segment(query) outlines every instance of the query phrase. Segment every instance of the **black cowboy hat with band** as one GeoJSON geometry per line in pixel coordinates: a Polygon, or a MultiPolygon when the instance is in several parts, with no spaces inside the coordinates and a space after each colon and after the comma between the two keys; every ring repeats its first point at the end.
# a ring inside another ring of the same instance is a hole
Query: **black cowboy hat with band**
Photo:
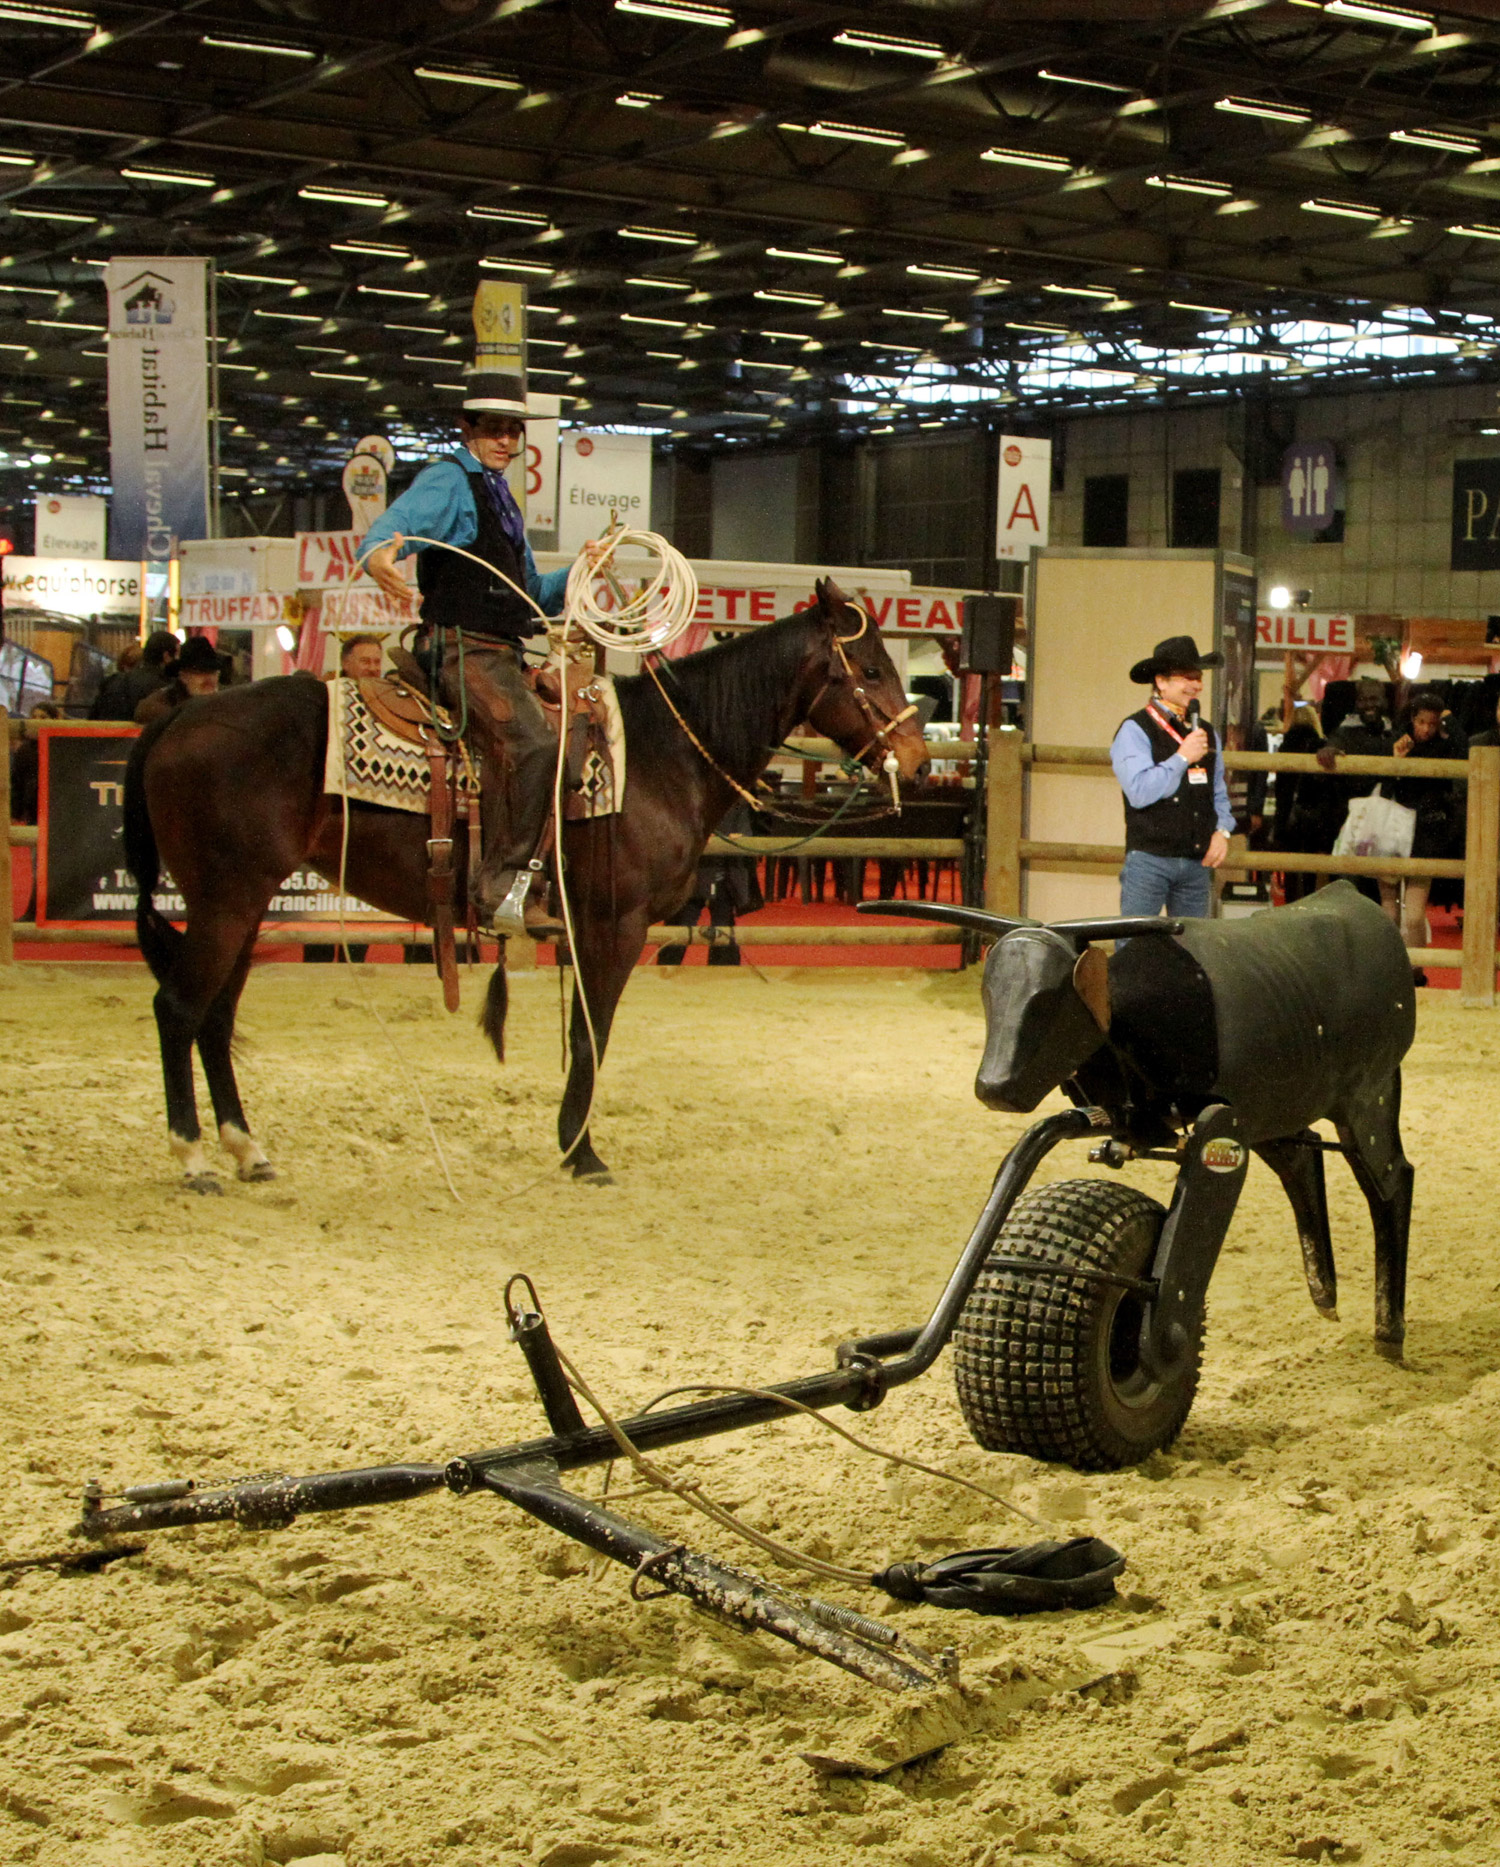
{"type": "Polygon", "coordinates": [[[1129,678],[1133,683],[1148,684],[1159,674],[1179,672],[1197,673],[1223,666],[1223,657],[1219,652],[1200,653],[1192,637],[1183,635],[1164,639],[1157,644],[1153,654],[1131,666],[1129,678]]]}

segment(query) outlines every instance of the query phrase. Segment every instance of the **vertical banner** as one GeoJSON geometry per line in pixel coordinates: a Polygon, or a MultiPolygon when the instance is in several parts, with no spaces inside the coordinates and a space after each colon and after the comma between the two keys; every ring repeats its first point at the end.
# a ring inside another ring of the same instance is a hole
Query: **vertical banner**
{"type": "Polygon", "coordinates": [[[113,498],[110,541],[113,557],[162,561],[170,558],[174,539],[206,536],[208,509],[208,406],[205,260],[193,258],[112,258],[105,268],[109,337],[108,380],[113,498]]]}
{"type": "Polygon", "coordinates": [[[571,556],[608,527],[612,514],[617,512],[621,522],[635,529],[650,529],[652,444],[650,436],[601,433],[569,433],[560,448],[557,550],[571,556]]]}
{"type": "Polygon", "coordinates": [[[560,400],[556,395],[530,394],[524,452],[513,461],[508,476],[526,521],[528,533],[552,535],[557,529],[559,424],[560,400]]]}
{"type": "Polygon", "coordinates": [[[1001,435],[999,439],[1000,451],[997,510],[996,556],[1003,560],[1028,560],[1032,546],[1046,546],[1049,542],[1049,526],[1052,444],[1050,439],[1001,435]]]}

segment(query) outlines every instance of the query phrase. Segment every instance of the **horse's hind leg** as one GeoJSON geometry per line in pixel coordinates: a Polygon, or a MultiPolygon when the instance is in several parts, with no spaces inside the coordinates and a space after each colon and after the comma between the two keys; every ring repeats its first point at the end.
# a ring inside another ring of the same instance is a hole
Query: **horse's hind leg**
{"type": "Polygon", "coordinates": [[[1318,1137],[1310,1130],[1299,1136],[1258,1143],[1254,1150],[1278,1176],[1289,1199],[1297,1224],[1308,1291],[1318,1313],[1330,1321],[1337,1321],[1337,1277],[1331,1241],[1322,1150],[1313,1144],[1318,1137]]]}
{"type": "Polygon", "coordinates": [[[249,970],[256,936],[252,935],[245,943],[227,980],[207,1012],[196,1038],[211,1096],[221,1143],[237,1162],[237,1176],[243,1181],[262,1182],[274,1179],[276,1174],[260,1143],[250,1132],[240,1099],[232,1058],[232,1045],[237,1005],[249,970]]]}
{"type": "Polygon", "coordinates": [[[1371,1095],[1337,1123],[1339,1136],[1370,1209],[1375,1241],[1375,1344],[1377,1352],[1390,1359],[1400,1360],[1405,1331],[1405,1290],[1414,1178],[1414,1169],[1402,1151],[1399,1132],[1400,1078],[1396,1071],[1383,1093],[1371,1095]]]}
{"type": "MultiPolygon", "coordinates": [[[[244,925],[224,917],[190,917],[188,927],[153,1001],[162,1053],[170,1142],[189,1189],[206,1194],[223,1192],[220,1182],[204,1151],[192,1067],[192,1052],[213,1007],[238,964],[248,936],[244,925]]],[[[223,1053],[227,1062],[227,1036],[223,1053]]],[[[258,913],[249,932],[258,924],[258,913]]]]}

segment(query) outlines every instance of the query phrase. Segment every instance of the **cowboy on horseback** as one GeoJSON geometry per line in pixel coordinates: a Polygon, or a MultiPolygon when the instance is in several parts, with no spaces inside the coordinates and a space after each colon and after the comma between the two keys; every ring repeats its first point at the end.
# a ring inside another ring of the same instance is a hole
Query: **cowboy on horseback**
{"type": "Polygon", "coordinates": [[[505,470],[524,447],[527,409],[520,380],[506,375],[473,373],[460,412],[461,445],[427,467],[373,524],[364,539],[365,565],[383,592],[401,602],[410,592],[396,569],[397,559],[417,551],[423,617],[413,647],[446,706],[470,724],[482,770],[485,859],[469,888],[483,918],[496,934],[554,937],[558,930],[533,882],[544,871],[540,848],[553,795],[557,740],[526,677],[522,644],[562,609],[568,570],[539,574],[505,470]],[[416,538],[460,547],[462,552],[429,548],[416,538]]]}

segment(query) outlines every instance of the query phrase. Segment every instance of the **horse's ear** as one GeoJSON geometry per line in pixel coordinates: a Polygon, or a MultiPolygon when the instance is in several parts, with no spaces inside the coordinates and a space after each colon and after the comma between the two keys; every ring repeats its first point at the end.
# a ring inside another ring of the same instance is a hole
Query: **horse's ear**
{"type": "Polygon", "coordinates": [[[815,592],[819,601],[819,605],[825,615],[832,616],[837,614],[840,609],[848,604],[849,599],[832,577],[815,580],[815,592]]]}

